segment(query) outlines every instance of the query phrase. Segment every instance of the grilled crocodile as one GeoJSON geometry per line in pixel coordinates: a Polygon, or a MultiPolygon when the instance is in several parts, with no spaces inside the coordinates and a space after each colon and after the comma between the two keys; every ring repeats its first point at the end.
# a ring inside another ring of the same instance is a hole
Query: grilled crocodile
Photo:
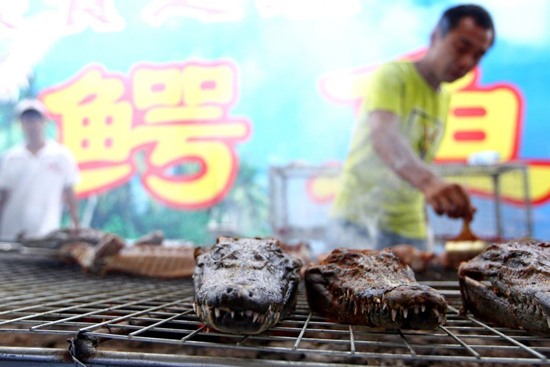
{"type": "Polygon", "coordinates": [[[95,245],[101,242],[106,233],[100,230],[92,228],[84,228],[74,229],[63,229],[55,230],[42,237],[27,237],[22,234],[18,236],[17,241],[27,247],[37,247],[54,249],[58,249],[62,246],[69,243],[82,242],[95,245]]]}
{"type": "Polygon", "coordinates": [[[416,282],[413,271],[407,266],[400,263],[398,258],[390,251],[336,249],[318,265],[311,266],[306,270],[305,279],[308,304],[313,311],[323,316],[343,323],[383,328],[432,329],[445,322],[447,305],[444,297],[434,289],[416,282]]]}
{"type": "Polygon", "coordinates": [[[526,330],[537,334],[550,335],[550,242],[525,241],[491,245],[482,253],[466,263],[462,263],[458,272],[461,294],[463,302],[463,312],[471,311],[475,315],[485,320],[507,327],[526,330]]]}
{"type": "Polygon", "coordinates": [[[256,334],[265,331],[293,311],[296,304],[301,265],[301,261],[283,252],[275,239],[219,237],[216,244],[204,252],[197,254],[194,281],[195,298],[194,307],[198,317],[210,327],[219,331],[237,334],[256,334]]]}
{"type": "Polygon", "coordinates": [[[168,247],[158,243],[158,232],[152,240],[149,235],[133,246],[126,246],[123,239],[113,234],[106,234],[96,246],[85,242],[73,242],[62,246],[58,252],[58,257],[67,262],[76,262],[84,271],[102,275],[109,273],[122,273],[140,276],[162,278],[179,278],[192,276],[195,266],[194,252],[195,248],[191,246],[178,246],[168,247]]]}

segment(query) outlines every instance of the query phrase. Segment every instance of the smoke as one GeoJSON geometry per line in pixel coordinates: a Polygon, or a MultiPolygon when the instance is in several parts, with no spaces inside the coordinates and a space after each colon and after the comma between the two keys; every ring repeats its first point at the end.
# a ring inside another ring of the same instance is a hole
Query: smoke
{"type": "Polygon", "coordinates": [[[495,23],[496,37],[497,43],[501,40],[512,43],[533,46],[540,46],[548,44],[550,36],[550,24],[548,21],[550,14],[550,1],[544,0],[478,0],[476,3],[486,8],[491,14],[495,23]]]}

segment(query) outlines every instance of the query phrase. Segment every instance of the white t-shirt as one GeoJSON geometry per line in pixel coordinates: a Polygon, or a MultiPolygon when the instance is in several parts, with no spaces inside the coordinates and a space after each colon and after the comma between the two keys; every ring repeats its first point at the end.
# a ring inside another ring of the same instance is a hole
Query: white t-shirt
{"type": "Polygon", "coordinates": [[[3,158],[0,167],[0,189],[5,189],[8,193],[0,225],[0,235],[2,239],[8,240],[15,239],[19,233],[24,232],[25,236],[42,236],[60,227],[62,212],[62,196],[64,189],[74,186],[79,181],[79,173],[76,161],[70,150],[66,147],[53,141],[47,141],[44,147],[34,156],[24,145],[15,147],[8,151],[3,158]]]}

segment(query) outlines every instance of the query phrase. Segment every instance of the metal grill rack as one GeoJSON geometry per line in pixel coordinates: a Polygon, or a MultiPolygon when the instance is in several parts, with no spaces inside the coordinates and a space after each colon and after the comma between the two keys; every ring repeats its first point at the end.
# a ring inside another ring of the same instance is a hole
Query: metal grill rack
{"type": "Polygon", "coordinates": [[[407,365],[437,366],[462,364],[467,366],[488,365],[550,365],[550,339],[530,334],[524,331],[496,327],[479,321],[470,316],[459,316],[460,299],[456,281],[423,282],[436,288],[447,298],[450,305],[445,326],[433,331],[379,330],[339,324],[311,314],[302,290],[296,312],[263,334],[246,337],[221,333],[205,328],[192,310],[193,288],[189,279],[167,281],[123,276],[100,276],[84,273],[78,268],[43,259],[31,259],[11,254],[0,258],[0,365],[41,365],[54,362],[58,365],[119,366],[228,365],[232,366],[279,365],[293,364],[323,366],[350,364],[407,365]]]}
{"type": "MultiPolygon", "coordinates": [[[[431,166],[437,173],[450,181],[461,184],[472,194],[471,198],[477,210],[472,226],[473,233],[489,242],[531,237],[533,233],[533,223],[530,199],[527,166],[517,161],[493,165],[437,164],[431,166]],[[513,202],[506,198],[506,193],[514,192],[520,198],[513,202]]],[[[331,198],[318,202],[314,202],[306,190],[311,179],[331,180],[334,191],[341,171],[340,166],[291,165],[270,167],[270,223],[272,232],[280,238],[288,241],[297,240],[323,241],[331,204],[331,198]]],[[[428,206],[429,221],[435,243],[440,244],[459,235],[464,221],[436,215],[434,211],[428,206]]]]}
{"type": "Polygon", "coordinates": [[[285,166],[271,166],[269,172],[270,212],[270,223],[272,231],[277,237],[288,241],[297,239],[323,240],[330,209],[333,199],[324,200],[317,202],[313,200],[307,192],[308,181],[312,179],[326,179],[335,181],[339,178],[341,171],[341,166],[324,166],[294,165],[290,164],[285,166]]]}
{"type": "MultiPolygon", "coordinates": [[[[532,210],[530,200],[527,166],[522,163],[504,163],[492,165],[442,164],[432,166],[435,170],[449,181],[458,183],[474,194],[471,199],[478,210],[472,225],[475,234],[490,241],[500,241],[504,239],[514,239],[533,236],[532,210]],[[506,199],[506,193],[515,192],[519,199],[513,204],[506,199]],[[476,193],[476,189],[483,189],[483,194],[476,193]]],[[[437,216],[431,211],[430,224],[434,230],[436,237],[447,239],[459,233],[462,225],[461,221],[450,220],[446,217],[437,216]]]]}

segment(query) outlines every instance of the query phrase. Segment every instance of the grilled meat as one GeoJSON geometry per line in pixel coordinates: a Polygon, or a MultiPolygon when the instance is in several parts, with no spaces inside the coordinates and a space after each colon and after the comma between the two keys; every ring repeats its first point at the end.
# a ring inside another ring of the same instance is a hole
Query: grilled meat
{"type": "Polygon", "coordinates": [[[443,296],[434,289],[417,283],[411,269],[399,262],[398,258],[390,251],[336,249],[318,265],[312,266],[306,270],[305,279],[308,303],[311,309],[321,315],[343,323],[389,328],[420,329],[434,329],[446,321],[447,304],[443,296]]]}
{"type": "Polygon", "coordinates": [[[285,242],[280,241],[279,245],[282,250],[292,256],[301,260],[303,265],[309,264],[313,259],[311,249],[311,247],[309,243],[305,241],[285,242]]]}
{"type": "Polygon", "coordinates": [[[164,233],[160,230],[156,230],[141,237],[136,240],[135,245],[135,246],[148,245],[161,245],[164,241],[164,233]]]}
{"type": "Polygon", "coordinates": [[[411,245],[401,244],[399,245],[395,245],[389,248],[393,254],[399,258],[400,262],[411,267],[413,271],[417,272],[421,272],[425,271],[430,263],[435,259],[436,255],[432,252],[425,252],[420,250],[416,247],[411,245]]]}
{"type": "Polygon", "coordinates": [[[138,246],[123,248],[120,252],[115,255],[104,258],[101,273],[110,273],[114,272],[142,276],[160,278],[175,278],[192,277],[195,267],[194,248],[189,246],[173,247],[167,247],[156,245],[148,245],[142,244],[138,246]]]}
{"type": "Polygon", "coordinates": [[[525,241],[491,245],[482,253],[459,267],[458,273],[464,312],[470,311],[475,315],[485,320],[507,327],[526,330],[535,333],[546,335],[550,335],[550,243],[534,241],[525,241]]]}
{"type": "Polygon", "coordinates": [[[60,257],[67,261],[77,262],[85,271],[98,274],[115,273],[122,273],[133,275],[160,278],[174,278],[189,277],[193,274],[195,266],[194,247],[188,246],[167,247],[156,244],[146,244],[142,242],[131,247],[126,247],[123,239],[113,234],[108,234],[96,245],[84,242],[74,242],[62,246],[58,252],[60,257]]]}
{"type": "Polygon", "coordinates": [[[94,245],[87,242],[73,242],[63,245],[58,251],[58,255],[62,260],[75,262],[88,272],[101,273],[103,268],[105,259],[111,256],[118,254],[125,245],[124,240],[121,238],[113,234],[108,234],[103,236],[102,240],[98,244],[94,245]]]}
{"type": "Polygon", "coordinates": [[[237,334],[255,334],[263,332],[292,312],[296,304],[300,275],[301,261],[283,252],[275,239],[219,237],[216,244],[204,252],[197,254],[197,263],[194,275],[195,300],[194,307],[199,318],[209,326],[219,331],[237,334]]]}
{"type": "Polygon", "coordinates": [[[24,235],[18,236],[17,241],[27,247],[40,247],[45,248],[58,249],[62,246],[69,243],[80,242],[88,243],[94,245],[98,244],[106,234],[100,230],[91,228],[80,228],[78,229],[61,229],[53,231],[42,237],[25,237],[24,235]]]}

